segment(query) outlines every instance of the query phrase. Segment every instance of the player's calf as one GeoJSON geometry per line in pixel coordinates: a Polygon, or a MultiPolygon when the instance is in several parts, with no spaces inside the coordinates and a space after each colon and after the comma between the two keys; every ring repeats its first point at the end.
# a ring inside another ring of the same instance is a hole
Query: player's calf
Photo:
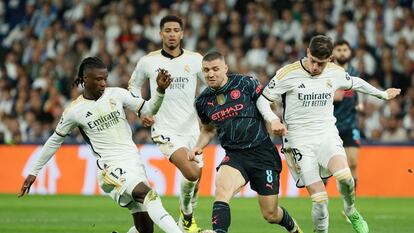
{"type": "Polygon", "coordinates": [[[284,227],[289,232],[299,232],[299,227],[292,217],[290,215],[286,209],[282,207],[278,207],[278,211],[280,218],[279,217],[280,221],[279,220],[278,224],[284,227]]]}
{"type": "Polygon", "coordinates": [[[262,212],[264,218],[268,223],[273,224],[277,224],[283,227],[289,232],[301,232],[299,227],[298,225],[290,215],[287,210],[282,207],[278,207],[276,208],[268,209],[262,212]]]}
{"type": "Polygon", "coordinates": [[[333,174],[336,179],[338,182],[339,191],[343,197],[344,201],[344,210],[346,215],[348,216],[355,211],[354,202],[355,204],[355,187],[354,180],[352,176],[349,168],[345,168],[336,172],[333,174]]]}
{"type": "Polygon", "coordinates": [[[225,202],[219,201],[215,201],[213,205],[212,218],[212,226],[214,231],[216,232],[225,233],[227,232],[231,222],[231,217],[229,204],[225,202]]]}
{"type": "Polygon", "coordinates": [[[315,232],[320,233],[326,233],[328,232],[329,222],[328,201],[328,196],[326,192],[325,191],[323,192],[319,192],[312,195],[311,194],[312,204],[312,220],[314,225],[315,231],[315,232]]]}

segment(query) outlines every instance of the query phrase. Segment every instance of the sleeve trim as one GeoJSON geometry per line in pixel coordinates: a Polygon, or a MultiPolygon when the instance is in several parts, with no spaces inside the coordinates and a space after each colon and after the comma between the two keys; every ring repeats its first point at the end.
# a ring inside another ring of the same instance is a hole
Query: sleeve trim
{"type": "Polygon", "coordinates": [[[263,92],[263,90],[261,94],[264,98],[265,98],[270,102],[274,102],[274,101],[267,97],[263,92]]]}
{"type": "Polygon", "coordinates": [[[143,100],[140,106],[137,111],[138,117],[142,116],[141,115],[141,111],[146,101],[144,100],[143,100]]]}
{"type": "Polygon", "coordinates": [[[55,133],[59,136],[61,137],[65,137],[67,136],[61,133],[56,130],[55,129],[55,133]]]}

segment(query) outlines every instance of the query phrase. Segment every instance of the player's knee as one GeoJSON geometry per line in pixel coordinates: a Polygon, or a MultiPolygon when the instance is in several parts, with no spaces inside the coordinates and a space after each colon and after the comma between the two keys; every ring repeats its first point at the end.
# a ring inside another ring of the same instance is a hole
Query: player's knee
{"type": "Polygon", "coordinates": [[[200,177],[200,172],[198,168],[198,170],[192,169],[192,170],[188,172],[183,176],[188,180],[194,182],[198,180],[200,177]]]}
{"type": "Polygon", "coordinates": [[[349,167],[351,170],[355,170],[357,167],[357,160],[352,160],[352,159],[348,161],[349,167]]]}
{"type": "Polygon", "coordinates": [[[185,179],[186,179],[193,182],[197,181],[200,177],[201,173],[201,169],[197,166],[187,166],[184,168],[180,169],[185,179]]]}
{"type": "Polygon", "coordinates": [[[274,224],[280,222],[280,217],[279,219],[277,208],[273,209],[270,209],[263,212],[263,216],[266,221],[271,224],[274,224]]]}
{"type": "Polygon", "coordinates": [[[231,198],[233,194],[234,190],[233,191],[231,187],[221,184],[216,184],[216,189],[215,194],[216,200],[228,202],[231,198]]]}
{"type": "Polygon", "coordinates": [[[151,190],[147,185],[142,182],[138,184],[134,187],[134,188],[132,192],[132,197],[133,197],[135,201],[142,203],[144,202],[145,197],[150,190],[151,190]]]}

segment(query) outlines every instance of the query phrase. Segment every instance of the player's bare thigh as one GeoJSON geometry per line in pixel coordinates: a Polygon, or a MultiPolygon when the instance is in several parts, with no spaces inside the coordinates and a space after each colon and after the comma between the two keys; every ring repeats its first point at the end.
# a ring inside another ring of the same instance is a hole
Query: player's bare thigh
{"type": "Polygon", "coordinates": [[[227,165],[222,165],[219,169],[217,174],[215,183],[216,187],[215,200],[218,201],[222,201],[228,203],[233,196],[238,193],[241,189],[246,183],[246,181],[239,170],[227,165]]]}
{"type": "Polygon", "coordinates": [[[173,153],[170,158],[170,160],[181,172],[186,179],[192,181],[196,181],[200,178],[201,172],[201,170],[196,161],[189,161],[187,155],[189,151],[189,149],[185,147],[181,147],[174,152],[173,153]]]}

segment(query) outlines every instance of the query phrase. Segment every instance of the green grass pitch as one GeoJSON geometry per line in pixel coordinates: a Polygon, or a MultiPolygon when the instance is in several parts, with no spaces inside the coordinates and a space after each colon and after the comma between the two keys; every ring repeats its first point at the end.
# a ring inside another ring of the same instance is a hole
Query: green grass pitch
{"type": "MultiPolygon", "coordinates": [[[[132,219],[127,209],[118,207],[108,196],[69,196],[65,195],[49,196],[41,196],[35,195],[18,198],[14,195],[2,195],[0,197],[0,233],[110,233],[114,231],[125,233],[132,224],[132,219]]],[[[357,198],[357,204],[358,208],[368,222],[372,233],[414,232],[414,199],[404,198],[357,198]]],[[[232,223],[229,232],[240,233],[252,233],[285,232],[280,226],[267,224],[262,218],[256,198],[234,198],[231,203],[232,223]]],[[[291,215],[298,220],[304,232],[313,232],[310,211],[311,203],[309,198],[282,198],[279,203],[288,209],[291,215]]],[[[338,199],[330,199],[329,207],[330,211],[330,232],[337,233],[349,233],[353,232],[351,225],[345,222],[341,215],[342,201],[338,199]]],[[[196,216],[199,224],[204,228],[211,229],[210,220],[213,198],[201,197],[196,212],[196,216]]],[[[174,218],[178,219],[178,202],[176,197],[161,197],[164,205],[174,218]]],[[[157,227],[155,232],[161,232],[157,227]]]]}

